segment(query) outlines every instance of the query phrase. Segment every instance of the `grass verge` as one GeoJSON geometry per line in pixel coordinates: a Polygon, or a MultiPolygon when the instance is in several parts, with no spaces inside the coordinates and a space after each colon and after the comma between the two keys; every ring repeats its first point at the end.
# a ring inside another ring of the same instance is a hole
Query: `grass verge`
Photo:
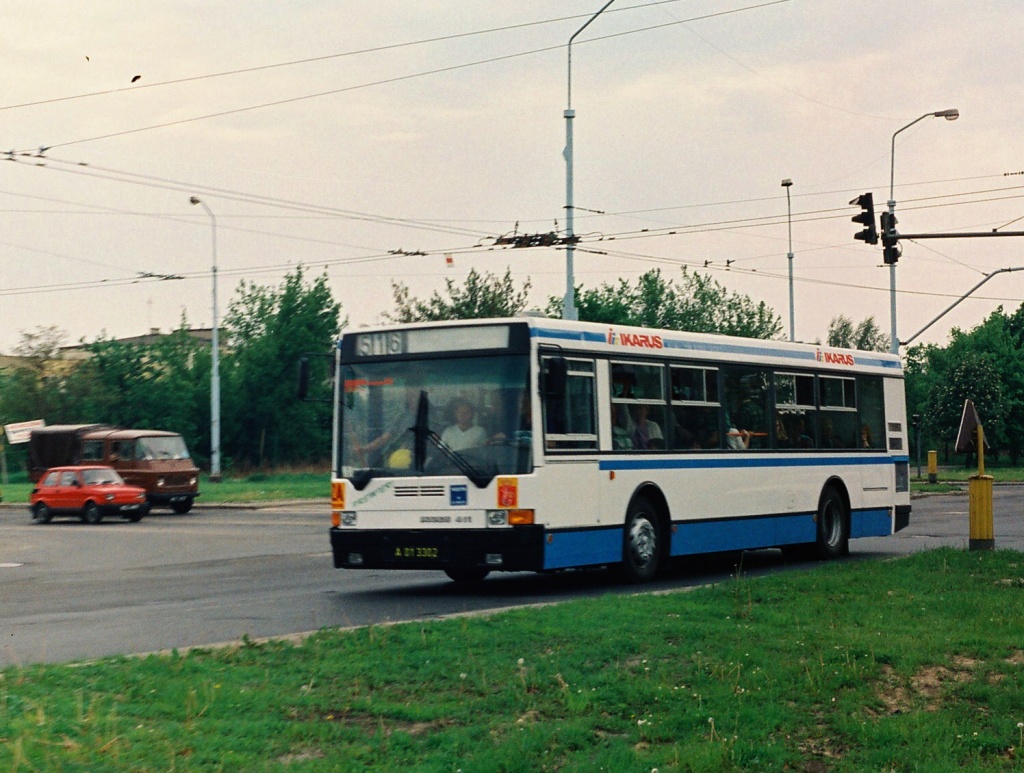
{"type": "MultiPolygon", "coordinates": [[[[330,475],[328,471],[312,472],[253,473],[245,476],[227,476],[217,483],[211,483],[205,475],[200,479],[198,504],[258,503],[294,499],[317,499],[330,500],[330,475]]],[[[3,501],[10,504],[28,503],[32,485],[26,481],[17,481],[3,488],[3,501]]]]}
{"type": "Polygon", "coordinates": [[[614,596],[473,618],[319,633],[301,644],[244,642],[232,648],[59,666],[9,668],[0,673],[0,763],[4,770],[115,770],[224,769],[486,771],[705,771],[1020,770],[1024,760],[1024,556],[1015,552],[967,552],[943,549],[893,561],[848,561],[754,579],[741,576],[715,586],[665,595],[614,596]]]}

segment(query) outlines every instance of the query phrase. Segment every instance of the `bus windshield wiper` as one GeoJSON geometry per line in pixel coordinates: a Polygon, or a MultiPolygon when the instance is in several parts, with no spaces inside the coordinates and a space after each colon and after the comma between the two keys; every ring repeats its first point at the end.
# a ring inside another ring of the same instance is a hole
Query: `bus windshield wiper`
{"type": "Polygon", "coordinates": [[[459,453],[446,444],[428,425],[429,404],[426,391],[421,391],[417,411],[416,425],[410,429],[415,434],[414,462],[416,470],[422,473],[426,459],[426,444],[428,440],[463,474],[475,485],[479,488],[486,488],[493,479],[494,475],[489,475],[478,470],[459,453]]]}
{"type": "Polygon", "coordinates": [[[384,471],[379,468],[364,468],[355,471],[350,477],[353,486],[356,490],[361,491],[365,488],[372,479],[379,476],[384,471]]]}

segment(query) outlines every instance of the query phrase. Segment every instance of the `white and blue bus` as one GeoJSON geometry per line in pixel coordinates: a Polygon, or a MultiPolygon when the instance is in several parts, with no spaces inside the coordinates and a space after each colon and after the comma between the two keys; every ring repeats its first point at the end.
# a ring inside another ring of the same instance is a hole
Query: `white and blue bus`
{"type": "Polygon", "coordinates": [[[909,470],[903,374],[898,356],[813,345],[526,317],[522,318],[401,325],[348,332],[337,342],[331,540],[335,567],[357,569],[438,569],[459,582],[478,581],[493,571],[551,571],[616,564],[632,582],[648,581],[673,557],[713,552],[803,545],[826,558],[846,554],[850,538],[889,535],[910,523],[909,470]]]}

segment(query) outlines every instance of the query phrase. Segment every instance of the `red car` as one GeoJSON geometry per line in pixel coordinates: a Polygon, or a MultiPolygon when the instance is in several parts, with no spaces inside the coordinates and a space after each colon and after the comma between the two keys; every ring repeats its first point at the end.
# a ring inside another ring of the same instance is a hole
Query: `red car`
{"type": "Polygon", "coordinates": [[[99,523],[106,514],[118,514],[136,523],[150,511],[144,488],[128,485],[113,468],[107,466],[87,465],[51,468],[41,477],[30,495],[30,509],[34,521],[47,524],[56,514],[76,515],[87,523],[99,523]]]}

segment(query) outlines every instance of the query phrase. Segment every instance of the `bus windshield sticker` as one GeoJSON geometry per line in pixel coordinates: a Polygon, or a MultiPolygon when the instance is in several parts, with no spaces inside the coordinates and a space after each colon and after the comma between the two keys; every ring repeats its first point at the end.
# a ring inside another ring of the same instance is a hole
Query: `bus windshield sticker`
{"type": "Polygon", "coordinates": [[[499,477],[497,480],[497,505],[499,508],[510,509],[518,507],[518,479],[513,477],[499,477]]]}
{"type": "Polygon", "coordinates": [[[450,506],[466,506],[468,503],[468,487],[464,484],[454,484],[450,486],[450,506]]]}

